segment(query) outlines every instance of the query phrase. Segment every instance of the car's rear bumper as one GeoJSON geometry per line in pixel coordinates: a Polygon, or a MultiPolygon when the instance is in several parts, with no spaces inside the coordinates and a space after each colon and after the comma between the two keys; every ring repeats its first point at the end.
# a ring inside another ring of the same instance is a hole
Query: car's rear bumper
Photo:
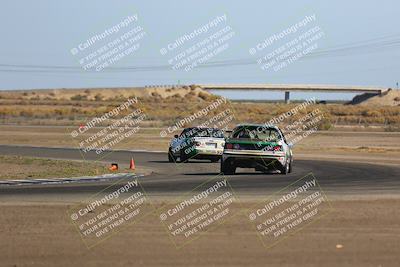
{"type": "Polygon", "coordinates": [[[286,164],[286,156],[284,152],[270,152],[266,153],[265,151],[247,151],[243,150],[239,151],[225,150],[222,156],[222,161],[229,160],[233,160],[239,165],[252,167],[260,165],[268,165],[272,163],[278,163],[282,165],[286,164]]]}
{"type": "Polygon", "coordinates": [[[222,156],[223,152],[223,149],[218,149],[196,148],[195,150],[195,154],[198,155],[220,156],[222,156]]]}
{"type": "Polygon", "coordinates": [[[285,152],[281,151],[272,151],[252,150],[233,150],[225,149],[223,154],[230,157],[243,157],[247,158],[251,157],[260,158],[260,157],[265,158],[272,158],[285,157],[285,152]]]}

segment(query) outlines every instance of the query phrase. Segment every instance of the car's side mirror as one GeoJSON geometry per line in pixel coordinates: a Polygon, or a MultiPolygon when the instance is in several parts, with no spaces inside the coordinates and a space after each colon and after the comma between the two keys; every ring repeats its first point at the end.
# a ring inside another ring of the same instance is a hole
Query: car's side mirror
{"type": "Polygon", "coordinates": [[[174,138],[178,138],[179,137],[176,133],[174,136],[174,138]]]}

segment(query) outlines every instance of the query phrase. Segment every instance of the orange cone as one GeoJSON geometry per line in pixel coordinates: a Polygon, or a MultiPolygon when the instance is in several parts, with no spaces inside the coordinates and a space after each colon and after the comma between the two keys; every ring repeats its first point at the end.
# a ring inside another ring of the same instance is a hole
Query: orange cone
{"type": "Polygon", "coordinates": [[[118,169],[118,164],[114,163],[112,163],[110,168],[108,169],[111,171],[119,170],[118,169]]]}
{"type": "Polygon", "coordinates": [[[132,157],[130,161],[130,168],[131,170],[135,170],[135,163],[133,157],[132,157]]]}

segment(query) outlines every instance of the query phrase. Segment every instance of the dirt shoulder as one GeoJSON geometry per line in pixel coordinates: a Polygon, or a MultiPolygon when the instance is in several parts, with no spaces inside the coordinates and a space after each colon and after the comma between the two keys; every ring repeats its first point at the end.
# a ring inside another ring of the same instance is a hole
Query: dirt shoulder
{"type": "Polygon", "coordinates": [[[29,157],[13,156],[4,156],[0,155],[0,180],[17,179],[53,178],[88,176],[100,175],[104,174],[111,173],[105,164],[95,163],[91,163],[80,161],[72,161],[29,157]]]}
{"type": "MultiPolygon", "coordinates": [[[[332,201],[332,211],[324,217],[314,222],[295,234],[288,237],[269,250],[264,247],[245,216],[237,215],[215,229],[203,234],[196,240],[180,250],[175,248],[156,215],[148,216],[141,221],[126,227],[110,238],[89,250],[84,245],[77,231],[71,224],[66,212],[70,206],[65,204],[34,204],[28,205],[0,204],[0,226],[2,266],[73,266],[162,266],[317,266],[396,266],[400,259],[400,244],[398,240],[400,233],[398,208],[400,204],[400,199],[371,201],[332,201]]],[[[253,203],[244,203],[242,207],[236,206],[236,211],[242,212],[253,203]]]]}

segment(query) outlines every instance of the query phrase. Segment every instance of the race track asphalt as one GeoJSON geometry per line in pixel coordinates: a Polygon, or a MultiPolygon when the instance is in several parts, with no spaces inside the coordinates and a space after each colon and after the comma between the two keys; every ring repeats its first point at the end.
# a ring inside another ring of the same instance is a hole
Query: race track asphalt
{"type": "MultiPolygon", "coordinates": [[[[313,160],[300,160],[295,158],[293,172],[288,175],[272,174],[266,174],[245,169],[240,169],[236,175],[226,177],[235,191],[242,195],[261,196],[275,192],[304,176],[312,174],[318,181],[321,187],[329,197],[361,195],[367,196],[398,195],[400,191],[400,167],[346,162],[313,160]]],[[[130,158],[134,157],[136,166],[151,169],[152,173],[138,179],[147,193],[155,195],[179,195],[192,190],[204,182],[219,175],[220,164],[207,161],[198,161],[192,160],[188,163],[168,163],[166,153],[114,151],[107,154],[101,161],[108,162],[114,162],[127,165],[130,158]]],[[[7,186],[0,186],[0,197],[15,197],[23,195],[29,197],[46,194],[56,196],[61,199],[63,195],[92,195],[104,189],[116,181],[102,182],[77,183],[54,185],[7,186]]],[[[0,147],[0,155],[18,155],[60,159],[83,160],[82,155],[77,149],[57,148],[45,148],[14,146],[4,146],[0,147]]],[[[94,153],[86,153],[85,160],[93,161],[100,157],[94,153]]],[[[113,190],[112,186],[106,190],[113,190]]]]}

